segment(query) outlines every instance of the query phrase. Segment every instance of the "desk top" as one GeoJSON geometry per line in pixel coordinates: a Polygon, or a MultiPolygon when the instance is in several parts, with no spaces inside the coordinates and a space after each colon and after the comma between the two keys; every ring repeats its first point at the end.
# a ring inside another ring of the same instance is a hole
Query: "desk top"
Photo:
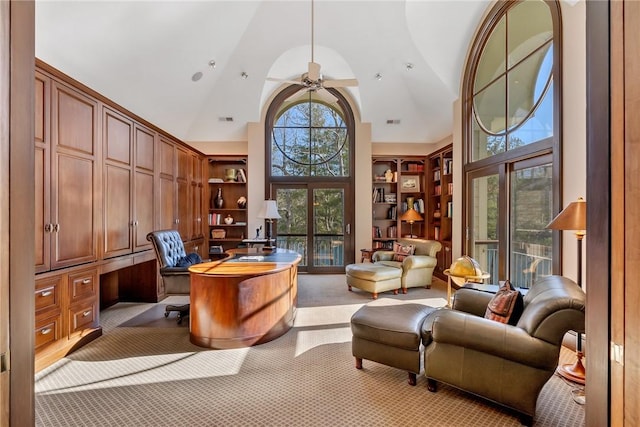
{"type": "Polygon", "coordinates": [[[194,265],[189,268],[190,273],[198,274],[222,276],[255,275],[269,274],[289,268],[293,265],[297,265],[301,260],[301,255],[296,252],[285,249],[279,249],[269,252],[261,252],[249,249],[235,249],[227,251],[231,256],[222,260],[218,260],[194,265]]]}

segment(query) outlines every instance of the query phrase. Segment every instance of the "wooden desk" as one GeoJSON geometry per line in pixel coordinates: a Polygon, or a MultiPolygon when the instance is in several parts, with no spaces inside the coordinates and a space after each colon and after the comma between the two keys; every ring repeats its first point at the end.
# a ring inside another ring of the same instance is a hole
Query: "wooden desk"
{"type": "Polygon", "coordinates": [[[195,265],[189,268],[191,279],[190,304],[190,341],[194,344],[205,347],[223,349],[246,347],[270,341],[284,334],[293,326],[297,303],[297,267],[301,259],[300,255],[292,251],[278,249],[267,254],[244,249],[229,250],[233,258],[195,265]]]}

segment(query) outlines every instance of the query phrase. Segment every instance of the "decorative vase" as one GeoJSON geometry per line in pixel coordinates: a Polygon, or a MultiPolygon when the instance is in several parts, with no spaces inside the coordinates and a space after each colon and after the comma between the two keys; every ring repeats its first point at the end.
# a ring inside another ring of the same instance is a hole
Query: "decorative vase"
{"type": "Polygon", "coordinates": [[[414,207],[414,197],[408,197],[406,198],[407,206],[407,210],[409,209],[413,209],[414,207]]]}
{"type": "Polygon", "coordinates": [[[230,225],[232,224],[234,220],[232,216],[229,214],[224,219],[225,224],[230,225]]]}
{"type": "Polygon", "coordinates": [[[215,208],[220,209],[223,207],[224,199],[223,201],[222,190],[221,188],[218,188],[216,196],[213,203],[215,208]]]}
{"type": "Polygon", "coordinates": [[[225,181],[230,182],[235,182],[237,179],[237,173],[236,169],[225,169],[225,181]]]}

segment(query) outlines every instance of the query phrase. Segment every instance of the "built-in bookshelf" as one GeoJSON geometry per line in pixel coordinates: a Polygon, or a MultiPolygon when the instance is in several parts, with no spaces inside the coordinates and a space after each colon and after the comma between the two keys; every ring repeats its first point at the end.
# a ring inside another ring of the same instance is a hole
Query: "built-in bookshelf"
{"type": "Polygon", "coordinates": [[[451,144],[429,155],[427,162],[428,167],[426,174],[428,200],[425,220],[426,226],[426,235],[428,239],[441,241],[443,247],[438,256],[438,263],[434,273],[442,279],[447,279],[443,272],[451,263],[451,252],[453,205],[454,184],[453,179],[453,152],[451,144]]]}
{"type": "Polygon", "coordinates": [[[208,182],[209,190],[208,232],[209,252],[214,253],[235,248],[248,236],[247,217],[247,156],[217,156],[209,158],[208,182]]]}
{"type": "Polygon", "coordinates": [[[415,221],[412,225],[408,222],[401,219],[408,208],[410,203],[423,218],[426,211],[426,203],[424,198],[425,184],[424,179],[426,158],[422,157],[403,157],[373,156],[372,164],[372,248],[392,248],[395,241],[400,237],[409,236],[413,230],[413,235],[423,237],[425,228],[422,221],[415,221]]]}

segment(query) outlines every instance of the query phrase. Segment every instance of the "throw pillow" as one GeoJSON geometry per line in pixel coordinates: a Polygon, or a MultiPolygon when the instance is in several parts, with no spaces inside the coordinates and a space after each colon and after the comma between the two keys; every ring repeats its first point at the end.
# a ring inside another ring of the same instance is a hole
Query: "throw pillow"
{"type": "Polygon", "coordinates": [[[503,282],[497,292],[488,304],[485,314],[485,318],[512,325],[516,325],[523,310],[523,298],[520,292],[512,286],[508,280],[503,282]]]}
{"type": "Polygon", "coordinates": [[[401,262],[407,257],[414,254],[415,249],[415,245],[403,245],[394,241],[393,251],[394,253],[393,260],[401,262]]]}
{"type": "Polygon", "coordinates": [[[176,264],[176,267],[187,267],[192,265],[195,264],[201,263],[202,261],[201,257],[196,253],[190,253],[185,256],[179,259],[176,264]]]}

